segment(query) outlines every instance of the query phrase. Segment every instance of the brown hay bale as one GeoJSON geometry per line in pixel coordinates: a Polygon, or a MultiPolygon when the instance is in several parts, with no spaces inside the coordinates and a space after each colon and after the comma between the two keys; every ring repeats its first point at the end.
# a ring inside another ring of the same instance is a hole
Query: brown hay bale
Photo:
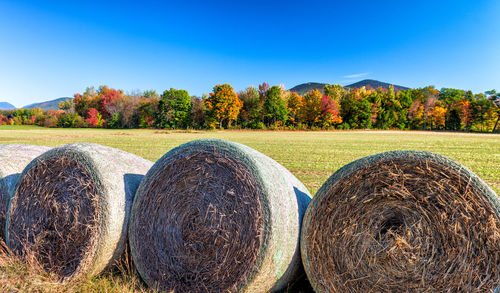
{"type": "Polygon", "coordinates": [[[16,192],[9,208],[7,222],[7,246],[15,253],[21,255],[32,254],[44,269],[59,276],[62,281],[70,281],[98,274],[122,255],[126,241],[127,224],[134,194],[143,176],[153,163],[120,150],[95,144],[82,143],[66,145],[52,149],[34,160],[25,168],[17,185],[16,192]]]}
{"type": "Polygon", "coordinates": [[[22,170],[26,167],[31,160],[50,149],[49,147],[17,144],[10,144],[8,145],[0,145],[0,235],[3,240],[5,236],[5,221],[9,202],[14,193],[16,183],[22,170]]]}
{"type": "Polygon", "coordinates": [[[366,157],[346,165],[333,174],[318,191],[308,208],[304,219],[301,237],[301,249],[306,273],[314,289],[319,292],[492,292],[500,283],[500,206],[498,196],[476,175],[458,163],[437,154],[415,151],[394,151],[366,157]]]}
{"type": "Polygon", "coordinates": [[[129,228],[129,241],[134,262],[138,271],[147,284],[160,290],[179,292],[265,292],[284,288],[296,279],[301,269],[299,242],[301,220],[310,198],[308,191],[290,172],[269,157],[241,144],[215,139],[191,141],[173,149],[156,162],[141,183],[134,201],[129,228]]]}

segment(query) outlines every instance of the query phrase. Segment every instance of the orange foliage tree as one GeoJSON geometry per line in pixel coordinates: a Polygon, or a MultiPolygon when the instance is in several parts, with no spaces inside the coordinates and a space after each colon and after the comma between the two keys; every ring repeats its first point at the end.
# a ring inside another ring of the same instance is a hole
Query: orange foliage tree
{"type": "Polygon", "coordinates": [[[209,96],[204,99],[204,103],[206,110],[208,124],[211,128],[215,128],[218,124],[218,128],[222,128],[224,123],[227,127],[231,126],[232,121],[236,120],[243,104],[234,91],[231,85],[227,84],[223,84],[221,85],[217,85],[213,88],[213,92],[209,96]]]}
{"type": "Polygon", "coordinates": [[[446,121],[445,117],[447,110],[446,108],[440,106],[436,106],[432,109],[431,113],[432,125],[433,123],[434,127],[441,129],[445,127],[445,121],[446,121]]]}

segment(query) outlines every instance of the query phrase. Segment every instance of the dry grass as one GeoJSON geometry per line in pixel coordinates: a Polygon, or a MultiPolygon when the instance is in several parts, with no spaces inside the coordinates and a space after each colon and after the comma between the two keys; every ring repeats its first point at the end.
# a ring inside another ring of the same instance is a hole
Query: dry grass
{"type": "MultiPolygon", "coordinates": [[[[389,131],[346,131],[324,132],[282,132],[260,131],[208,131],[185,133],[175,131],[161,132],[154,130],[114,130],[92,129],[52,129],[36,127],[0,126],[0,143],[18,143],[53,146],[77,142],[92,142],[121,149],[151,160],[156,160],[173,147],[195,139],[206,138],[221,138],[245,144],[271,157],[289,169],[306,185],[313,194],[333,172],[342,166],[358,158],[388,150],[405,149],[425,150],[440,153],[457,161],[468,167],[488,183],[496,192],[500,194],[500,135],[432,132],[408,131],[401,132],[389,131]]],[[[114,272],[108,272],[100,276],[88,280],[75,292],[136,292],[148,292],[135,277],[114,272]],[[138,289],[129,289],[136,288],[128,283],[138,284],[138,289]]],[[[43,286],[36,288],[30,285],[31,280],[37,280],[38,276],[25,276],[26,284],[18,282],[25,268],[5,266],[6,262],[3,258],[0,267],[0,284],[13,284],[12,288],[19,286],[19,292],[58,292],[56,287],[50,287],[45,291],[43,286]]],[[[307,283],[302,283],[298,289],[292,288],[290,292],[308,292],[307,283]]]]}
{"type": "Polygon", "coordinates": [[[47,273],[37,261],[33,255],[26,254],[22,257],[14,257],[5,247],[4,243],[0,241],[0,292],[25,292],[48,293],[76,292],[107,293],[130,293],[134,292],[143,293],[156,293],[151,289],[147,289],[143,282],[141,281],[133,267],[130,259],[127,255],[112,268],[101,275],[97,277],[79,280],[70,284],[64,284],[59,281],[59,276],[55,274],[47,273]]]}
{"type": "Polygon", "coordinates": [[[471,169],[490,185],[496,192],[500,194],[500,134],[483,134],[448,132],[414,131],[341,131],[319,132],[306,131],[204,131],[194,132],[170,131],[166,132],[152,129],[115,130],[109,129],[55,129],[27,126],[0,126],[0,143],[20,143],[37,145],[56,146],[67,143],[84,142],[91,142],[113,147],[135,154],[149,160],[155,161],[172,148],[192,140],[206,138],[218,138],[241,143],[253,148],[277,161],[293,173],[314,194],[323,183],[333,172],[348,163],[365,156],[392,150],[421,150],[439,153],[457,161],[471,169]],[[128,135],[115,135],[123,133],[128,135]]]}

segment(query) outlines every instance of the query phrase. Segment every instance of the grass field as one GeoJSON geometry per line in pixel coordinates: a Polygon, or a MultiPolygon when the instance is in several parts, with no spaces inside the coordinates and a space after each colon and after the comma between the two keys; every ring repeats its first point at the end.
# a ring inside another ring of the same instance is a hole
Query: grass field
{"type": "Polygon", "coordinates": [[[62,129],[19,126],[0,126],[0,144],[17,143],[53,146],[69,143],[82,142],[92,142],[121,149],[154,161],[174,147],[192,140],[204,138],[220,138],[245,144],[271,157],[283,165],[299,178],[313,194],[331,174],[342,166],[358,158],[385,151],[409,149],[436,152],[451,158],[471,169],[490,185],[495,192],[500,193],[500,135],[490,134],[403,131],[345,131],[323,132],[282,132],[260,131],[176,131],[154,130],[62,129]]]}
{"type": "MultiPolygon", "coordinates": [[[[345,131],[323,132],[281,132],[259,131],[186,131],[140,130],[72,129],[53,129],[21,126],[0,126],[0,144],[19,143],[51,146],[79,142],[92,142],[117,148],[133,153],[150,160],[154,161],[174,147],[192,140],[204,138],[220,138],[245,144],[271,157],[283,165],[299,178],[313,194],[332,173],[344,165],[358,158],[385,151],[406,149],[431,151],[442,154],[459,162],[471,169],[490,185],[495,192],[500,193],[500,135],[482,134],[399,131],[345,131]]],[[[39,274],[33,273],[8,258],[2,258],[0,253],[0,290],[12,292],[59,292],[67,290],[39,274]]],[[[134,274],[111,273],[88,280],[69,291],[78,292],[146,292],[145,288],[134,274]]],[[[300,292],[303,290],[291,290],[291,292],[300,292]]]]}

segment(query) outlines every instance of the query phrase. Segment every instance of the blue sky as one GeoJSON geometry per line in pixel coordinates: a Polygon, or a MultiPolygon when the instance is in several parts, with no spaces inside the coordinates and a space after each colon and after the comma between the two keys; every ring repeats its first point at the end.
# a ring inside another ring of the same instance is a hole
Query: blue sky
{"type": "Polygon", "coordinates": [[[411,87],[435,86],[468,89],[478,92],[500,87],[500,0],[460,1],[268,1],[165,1],[11,1],[0,0],[0,100],[19,106],[82,92],[88,86],[106,85],[130,91],[154,89],[160,92],[171,87],[185,89],[195,96],[210,92],[216,83],[230,83],[237,90],[266,81],[272,84],[284,84],[287,89],[303,82],[318,82],[347,84],[368,78],[411,87]]]}

